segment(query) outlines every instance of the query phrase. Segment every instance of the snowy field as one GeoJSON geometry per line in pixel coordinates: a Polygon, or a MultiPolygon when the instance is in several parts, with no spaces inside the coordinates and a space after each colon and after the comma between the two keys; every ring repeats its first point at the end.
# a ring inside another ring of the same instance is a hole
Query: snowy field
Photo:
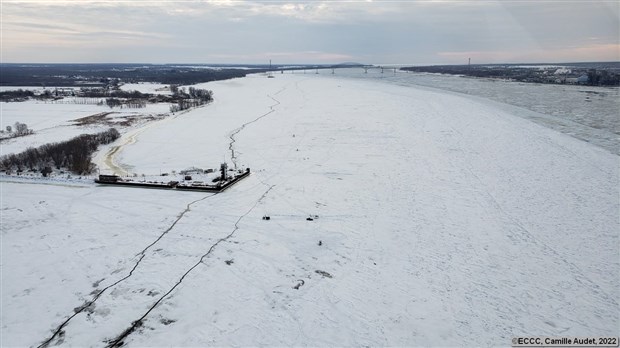
{"type": "MultiPolygon", "coordinates": [[[[168,113],[170,105],[166,103],[148,104],[143,108],[110,108],[105,105],[76,104],[75,100],[80,98],[67,97],[57,102],[45,102],[33,100],[21,102],[0,103],[0,129],[4,129],[8,126],[12,126],[17,122],[24,123],[34,131],[33,135],[3,140],[0,149],[0,156],[21,151],[29,147],[37,147],[47,143],[63,141],[84,133],[95,133],[107,130],[111,126],[100,124],[94,124],[79,126],[74,121],[81,118],[103,113],[110,113],[107,118],[113,122],[119,122],[129,119],[135,119],[137,125],[144,124],[144,117],[157,117],[168,113]]],[[[127,130],[117,126],[118,130],[122,132],[127,130]]]]}
{"type": "Polygon", "coordinates": [[[2,220],[2,346],[37,346],[46,341],[64,346],[106,346],[121,336],[125,346],[508,346],[513,336],[617,336],[620,323],[619,202],[619,157],[608,151],[514,115],[480,99],[376,81],[284,73],[273,79],[257,76],[198,85],[214,91],[214,103],[125,132],[119,140],[101,149],[95,160],[103,173],[152,174],[191,167],[216,168],[223,160],[240,168],[251,167],[252,175],[220,194],[100,186],[84,181],[31,181],[1,178],[2,220]]]}
{"type": "Polygon", "coordinates": [[[126,91],[138,91],[142,93],[153,94],[159,94],[170,95],[172,94],[170,90],[168,85],[157,83],[125,83],[120,86],[120,89],[126,91]]]}

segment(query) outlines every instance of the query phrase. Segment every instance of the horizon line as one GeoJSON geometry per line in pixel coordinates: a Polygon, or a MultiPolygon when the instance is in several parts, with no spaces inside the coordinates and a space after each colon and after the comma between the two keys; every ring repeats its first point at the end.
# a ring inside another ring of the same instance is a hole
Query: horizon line
{"type": "MultiPolygon", "coordinates": [[[[578,61],[522,62],[497,62],[493,63],[489,62],[475,63],[471,64],[465,63],[461,64],[451,63],[370,63],[350,62],[328,63],[291,63],[271,64],[277,67],[281,66],[321,66],[350,65],[371,66],[449,66],[472,65],[478,66],[481,65],[541,65],[564,64],[606,63],[620,63],[620,60],[613,61],[605,60],[600,61],[578,61]]],[[[173,62],[161,63],[137,62],[0,62],[0,65],[152,65],[156,66],[175,65],[226,66],[265,66],[270,64],[268,63],[177,63],[173,62]]]]}

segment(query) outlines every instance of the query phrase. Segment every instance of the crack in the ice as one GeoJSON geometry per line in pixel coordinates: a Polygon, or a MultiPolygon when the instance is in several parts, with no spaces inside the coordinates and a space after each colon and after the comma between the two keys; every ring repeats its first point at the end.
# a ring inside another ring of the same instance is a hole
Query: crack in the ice
{"type": "Polygon", "coordinates": [[[129,327],[115,338],[108,341],[106,348],[120,347],[124,344],[123,340],[133,333],[136,329],[142,326],[145,318],[169,295],[182,283],[186,276],[201,264],[204,263],[204,259],[208,257],[213,251],[217,245],[230,239],[239,228],[239,224],[241,220],[251,213],[273,188],[276,185],[271,185],[248,211],[239,217],[235,223],[232,231],[226,236],[221,238],[210,247],[206,253],[202,255],[200,259],[181,276],[178,281],[149,308],[140,318],[132,322],[130,327],[129,327]]]}
{"type": "Polygon", "coordinates": [[[38,348],[42,348],[46,347],[58,336],[62,336],[63,332],[63,328],[76,316],[81,313],[95,303],[104,292],[110,288],[131,277],[138,265],[145,255],[142,255],[138,261],[134,266],[127,276],[110,285],[97,293],[93,298],[93,299],[85,303],[81,306],[76,308],[80,310],[74,310],[74,314],[72,315],[57,327],[52,336],[39,345],[38,348]]]}
{"type": "Polygon", "coordinates": [[[128,275],[112,284],[97,292],[93,298],[77,308],[71,316],[58,326],[52,335],[36,348],[45,348],[57,337],[62,336],[63,328],[76,316],[90,307],[109,289],[130,278],[143,259],[146,255],[146,251],[154,245],[173,229],[176,224],[182,219],[185,214],[191,210],[191,206],[196,203],[218,194],[216,193],[193,201],[187,204],[185,209],[175,220],[170,227],[163,232],[157,239],[147,246],[135,256],[140,256],[128,275]]]}
{"type": "Polygon", "coordinates": [[[214,194],[195,200],[187,204],[186,208],[177,218],[168,229],[161,234],[158,238],[142,250],[140,253],[136,254],[136,256],[140,255],[141,253],[144,257],[145,252],[154,245],[162,239],[167,233],[173,229],[178,222],[182,219],[185,214],[191,210],[191,206],[197,203],[206,199],[214,196],[218,194],[219,193],[214,193],[214,194]]]}
{"type": "MultiPolygon", "coordinates": [[[[50,338],[46,339],[38,348],[46,348],[52,341],[63,333],[63,328],[76,316],[91,306],[102,296],[104,292],[131,277],[138,266],[146,255],[146,251],[162,239],[183,217],[190,209],[193,204],[213,196],[211,195],[188,203],[186,208],[177,218],[168,229],[167,229],[154,241],[137,254],[135,256],[140,256],[128,275],[100,291],[89,301],[78,307],[79,309],[62,323],[58,326],[50,338]]],[[[127,336],[140,326],[143,319],[169,294],[181,283],[186,276],[204,260],[220,242],[225,241],[231,237],[237,231],[239,222],[255,208],[258,204],[274,186],[272,185],[259,199],[252,208],[238,219],[232,232],[227,236],[219,240],[211,247],[207,253],[203,255],[197,264],[190,268],[170,290],[166,293],[139,319],[133,322],[131,327],[109,343],[108,347],[112,347],[116,346],[127,336]]],[[[245,123],[241,126],[233,131],[229,137],[231,141],[228,148],[231,152],[231,159],[236,170],[237,168],[237,158],[235,154],[234,145],[236,141],[235,136],[248,125],[254,123],[267,116],[275,111],[274,107],[281,103],[271,95],[267,96],[276,102],[268,107],[271,109],[266,113],[249,122],[245,123]]],[[[284,90],[284,88],[274,94],[276,95],[284,90]]]]}
{"type": "MultiPolygon", "coordinates": [[[[234,148],[234,144],[236,141],[235,136],[240,132],[248,125],[254,123],[267,116],[275,111],[274,107],[280,104],[280,102],[272,96],[268,94],[268,97],[275,101],[275,104],[269,105],[270,111],[260,116],[253,120],[243,124],[239,127],[234,130],[229,136],[230,140],[231,140],[229,144],[229,149],[231,153],[231,160],[236,171],[237,167],[237,159],[234,148]]],[[[282,90],[281,90],[274,94],[276,95],[284,90],[284,87],[282,90]]]]}

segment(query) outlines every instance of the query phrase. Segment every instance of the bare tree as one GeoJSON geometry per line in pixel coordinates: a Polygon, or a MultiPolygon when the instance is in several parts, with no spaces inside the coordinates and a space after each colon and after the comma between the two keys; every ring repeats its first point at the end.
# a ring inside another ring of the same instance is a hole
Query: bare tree
{"type": "Polygon", "coordinates": [[[17,135],[24,135],[29,133],[29,131],[27,125],[24,123],[16,122],[14,125],[17,135]]]}

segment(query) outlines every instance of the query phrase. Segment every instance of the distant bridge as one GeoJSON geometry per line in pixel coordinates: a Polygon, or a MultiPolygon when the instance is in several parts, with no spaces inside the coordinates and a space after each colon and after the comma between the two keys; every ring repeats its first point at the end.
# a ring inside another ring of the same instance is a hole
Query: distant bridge
{"type": "Polygon", "coordinates": [[[304,74],[309,73],[316,73],[314,74],[327,73],[336,74],[337,70],[346,69],[359,69],[365,73],[374,72],[387,73],[391,73],[395,74],[397,70],[401,69],[401,66],[391,66],[369,65],[335,65],[331,66],[321,65],[317,65],[315,66],[293,66],[275,67],[270,71],[275,72],[280,71],[280,73],[289,72],[293,73],[296,71],[303,71],[304,74]]]}

